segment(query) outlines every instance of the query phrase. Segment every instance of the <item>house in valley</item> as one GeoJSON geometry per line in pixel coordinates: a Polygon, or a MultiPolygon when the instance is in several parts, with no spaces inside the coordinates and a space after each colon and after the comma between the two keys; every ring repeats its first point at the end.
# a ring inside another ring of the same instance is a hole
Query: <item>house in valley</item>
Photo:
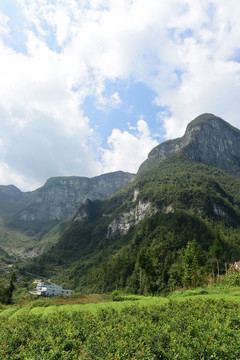
{"type": "Polygon", "coordinates": [[[43,283],[38,283],[36,287],[36,291],[35,294],[41,296],[45,296],[45,297],[62,295],[63,296],[75,294],[73,290],[63,289],[62,286],[54,285],[47,285],[43,283]]]}

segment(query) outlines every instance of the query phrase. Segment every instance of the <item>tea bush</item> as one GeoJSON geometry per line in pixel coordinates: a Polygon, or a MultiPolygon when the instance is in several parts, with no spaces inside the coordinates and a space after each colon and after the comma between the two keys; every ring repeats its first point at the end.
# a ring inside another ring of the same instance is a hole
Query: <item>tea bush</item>
{"type": "Polygon", "coordinates": [[[11,359],[85,359],[89,360],[106,359],[146,359],[150,360],[165,359],[179,359],[183,360],[196,359],[240,359],[240,304],[229,301],[210,299],[204,298],[187,300],[182,302],[171,300],[167,304],[139,306],[134,304],[120,308],[106,307],[93,313],[86,311],[80,311],[72,313],[66,313],[59,311],[43,317],[33,312],[10,319],[0,317],[0,360],[11,359]]]}

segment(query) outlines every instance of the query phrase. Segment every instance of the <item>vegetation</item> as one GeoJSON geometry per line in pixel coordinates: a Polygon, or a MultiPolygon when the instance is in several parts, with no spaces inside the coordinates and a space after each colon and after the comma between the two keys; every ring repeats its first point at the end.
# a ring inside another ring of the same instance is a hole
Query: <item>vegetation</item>
{"type": "Polygon", "coordinates": [[[28,272],[52,278],[57,282],[68,285],[78,290],[88,292],[110,292],[116,289],[123,289],[129,293],[144,294],[155,294],[164,293],[182,287],[203,286],[225,273],[231,263],[240,259],[240,229],[239,225],[240,215],[240,180],[220,170],[189,160],[180,153],[163,160],[156,160],[152,168],[140,174],[135,181],[106,201],[89,201],[78,211],[88,215],[80,221],[74,221],[69,224],[56,244],[46,252],[22,269],[22,274],[28,272]],[[137,224],[133,224],[127,234],[116,233],[112,238],[107,236],[109,224],[123,214],[134,210],[139,202],[143,203],[150,202],[157,211],[137,224]],[[133,197],[137,189],[138,195],[133,197]]]}
{"type": "Polygon", "coordinates": [[[5,304],[11,304],[12,302],[13,292],[15,288],[14,282],[16,281],[16,276],[14,271],[10,276],[1,276],[0,281],[0,303],[5,304]]]}
{"type": "Polygon", "coordinates": [[[149,359],[153,360],[162,359],[239,359],[240,316],[239,287],[237,291],[238,296],[231,296],[224,298],[225,293],[222,289],[219,299],[214,292],[220,291],[220,287],[212,287],[208,289],[191,290],[173,293],[168,299],[159,298],[122,296],[122,301],[99,304],[54,306],[47,300],[36,301],[35,306],[18,308],[9,307],[0,313],[0,359],[122,359],[149,359]]]}
{"type": "MultiPolygon", "coordinates": [[[[11,191],[22,201],[16,189],[3,187],[0,193],[3,206],[0,210],[0,239],[3,246],[0,255],[5,264],[12,259],[4,250],[6,245],[10,248],[16,248],[19,242],[26,253],[38,242],[39,252],[45,249],[44,253],[29,261],[13,265],[22,279],[16,284],[14,273],[10,276],[5,273],[0,279],[0,359],[166,359],[240,359],[240,273],[234,269],[233,262],[240,260],[240,180],[216,168],[192,161],[179,152],[163,160],[152,158],[144,163],[135,181],[106,201],[87,201],[79,210],[74,218],[58,224],[49,223],[45,226],[36,222],[29,224],[15,223],[15,228],[5,227],[13,210],[13,203],[7,200],[6,192],[11,191]],[[36,299],[32,294],[27,294],[33,274],[79,291],[85,295],[76,294],[67,298],[36,299]],[[145,218],[142,214],[144,208],[151,209],[145,218]],[[120,228],[120,224],[129,230],[124,232],[120,228]],[[6,203],[7,213],[3,211],[6,203]]],[[[196,119],[191,126],[199,125],[207,120],[208,115],[196,119]]],[[[167,146],[178,142],[177,138],[165,144],[167,146]]]]}

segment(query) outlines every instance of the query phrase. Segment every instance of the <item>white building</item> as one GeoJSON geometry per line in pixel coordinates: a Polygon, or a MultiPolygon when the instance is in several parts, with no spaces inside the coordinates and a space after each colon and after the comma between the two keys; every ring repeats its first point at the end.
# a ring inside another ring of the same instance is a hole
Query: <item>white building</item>
{"type": "Polygon", "coordinates": [[[54,285],[46,285],[43,283],[38,283],[36,287],[36,293],[37,295],[46,296],[69,295],[75,294],[73,290],[64,289],[60,286],[54,285]]]}

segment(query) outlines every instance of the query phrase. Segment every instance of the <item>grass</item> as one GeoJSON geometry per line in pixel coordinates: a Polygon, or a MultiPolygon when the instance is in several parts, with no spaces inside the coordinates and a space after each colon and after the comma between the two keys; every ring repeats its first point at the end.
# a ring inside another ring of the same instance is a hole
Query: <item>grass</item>
{"type": "Polygon", "coordinates": [[[28,314],[32,314],[44,316],[48,316],[50,314],[62,312],[71,313],[82,311],[94,313],[101,309],[112,308],[118,310],[128,307],[134,306],[141,307],[153,305],[161,305],[168,302],[167,298],[160,297],[130,296],[122,296],[123,301],[111,301],[99,295],[91,295],[85,296],[79,295],[81,296],[75,297],[75,296],[67,298],[50,298],[33,301],[27,304],[23,302],[20,308],[13,306],[6,307],[0,310],[0,317],[7,317],[11,319],[28,314]]]}
{"type": "Polygon", "coordinates": [[[125,295],[118,292],[118,301],[110,301],[110,296],[92,295],[85,296],[78,294],[65,298],[43,298],[22,303],[21,305],[3,306],[0,313],[0,359],[40,359],[44,360],[57,359],[71,360],[90,359],[100,360],[105,359],[127,360],[134,359],[154,360],[159,359],[172,360],[176,359],[187,360],[212,359],[235,360],[240,358],[239,340],[240,336],[240,287],[211,286],[206,288],[174,291],[168,297],[125,295]]]}
{"type": "Polygon", "coordinates": [[[67,305],[82,304],[82,305],[91,303],[96,304],[100,302],[109,302],[109,296],[104,296],[97,294],[84,295],[80,294],[75,294],[75,295],[64,297],[60,297],[40,298],[30,301],[29,297],[24,298],[21,302],[21,306],[33,306],[31,307],[39,306],[62,305],[67,305]]]}
{"type": "Polygon", "coordinates": [[[68,305],[30,308],[22,308],[21,316],[16,315],[9,318],[2,317],[0,329],[0,359],[34,359],[51,360],[61,359],[68,360],[93,359],[97,360],[108,359],[124,360],[131,359],[154,360],[158,359],[173,360],[189,360],[210,359],[235,360],[240,358],[239,342],[240,336],[240,305],[229,301],[213,300],[201,295],[191,295],[194,299],[182,294],[175,298],[182,298],[186,301],[180,301],[157,297],[148,297],[143,299],[84,305],[79,304],[69,305],[70,312],[66,312],[68,305]],[[89,311],[91,306],[95,308],[93,312],[89,311]],[[88,309],[88,311],[80,311],[78,309],[88,309]],[[72,312],[72,308],[76,308],[76,312],[72,312]],[[44,315],[40,312],[44,309],[44,315]]]}
{"type": "Polygon", "coordinates": [[[239,303],[240,303],[240,287],[235,287],[215,286],[210,286],[208,287],[191,290],[182,290],[176,291],[169,295],[168,298],[174,300],[184,301],[185,299],[189,299],[199,297],[203,297],[213,299],[224,299],[227,301],[233,301],[239,303]]]}
{"type": "Polygon", "coordinates": [[[125,295],[121,295],[120,301],[111,301],[110,296],[96,294],[88,295],[76,294],[72,296],[66,297],[43,298],[30,301],[29,299],[25,299],[18,306],[14,305],[4,306],[0,309],[0,317],[12,319],[29,314],[30,315],[49,316],[50,314],[63,313],[71,314],[78,312],[86,312],[95,313],[102,309],[108,309],[110,308],[120,310],[129,307],[138,307],[161,306],[172,301],[182,302],[194,299],[206,299],[230,301],[240,305],[240,287],[227,287],[214,285],[204,288],[175,291],[166,297],[154,296],[125,295]]]}

